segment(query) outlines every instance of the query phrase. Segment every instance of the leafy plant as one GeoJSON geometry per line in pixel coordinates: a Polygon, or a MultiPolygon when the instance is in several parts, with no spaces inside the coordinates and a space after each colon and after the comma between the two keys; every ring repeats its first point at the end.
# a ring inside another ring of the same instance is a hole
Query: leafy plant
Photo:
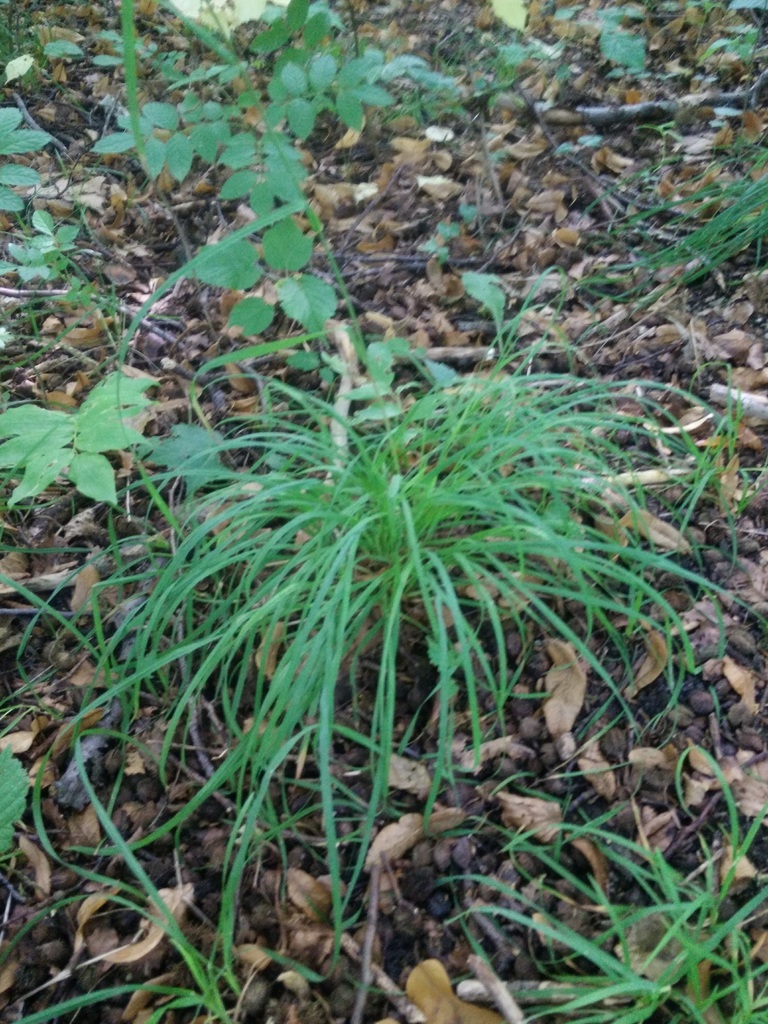
{"type": "Polygon", "coordinates": [[[82,494],[95,500],[116,504],[116,492],[113,467],[103,453],[147,444],[144,437],[127,422],[150,403],[144,393],[152,384],[151,380],[131,378],[122,373],[113,373],[97,384],[76,412],[56,411],[29,404],[13,407],[0,414],[0,437],[10,438],[0,445],[0,467],[15,477],[23,468],[23,476],[12,492],[8,504],[12,506],[27,498],[40,493],[63,474],[82,494]]]}
{"type": "MultiPolygon", "coordinates": [[[[21,111],[11,108],[2,108],[0,112],[0,157],[37,151],[43,148],[50,140],[51,136],[46,132],[20,127],[22,119],[21,111]]],[[[0,167],[0,210],[11,212],[18,212],[24,209],[24,200],[12,191],[14,186],[31,187],[39,184],[39,175],[33,168],[12,164],[5,164],[0,167]]]]}
{"type": "Polygon", "coordinates": [[[57,228],[50,214],[43,210],[37,210],[33,213],[31,223],[37,234],[28,237],[24,242],[8,242],[7,253],[14,259],[0,261],[0,272],[15,272],[21,280],[26,282],[37,279],[45,281],[66,276],[70,266],[70,262],[66,254],[73,250],[79,230],[78,225],[63,225],[57,228]]]}
{"type": "Polygon", "coordinates": [[[26,796],[29,784],[27,776],[21,764],[12,754],[11,748],[7,746],[0,749],[0,854],[4,853],[11,847],[13,836],[13,825],[23,814],[26,803],[26,796]]]}

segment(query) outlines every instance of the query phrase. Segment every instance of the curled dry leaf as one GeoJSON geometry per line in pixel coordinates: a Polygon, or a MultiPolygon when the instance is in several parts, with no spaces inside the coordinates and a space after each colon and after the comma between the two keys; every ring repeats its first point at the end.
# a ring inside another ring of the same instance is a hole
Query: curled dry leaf
{"type": "Polygon", "coordinates": [[[502,822],[506,827],[531,832],[535,838],[545,843],[555,841],[562,819],[561,807],[555,802],[533,797],[526,797],[508,793],[499,792],[496,797],[502,808],[502,822]]]}
{"type": "Polygon", "coordinates": [[[577,761],[578,768],[583,772],[586,780],[598,794],[608,800],[612,800],[616,796],[617,785],[615,775],[609,763],[603,756],[597,741],[593,739],[584,749],[582,754],[577,761]]]}
{"type": "Polygon", "coordinates": [[[657,548],[664,551],[670,551],[685,554],[690,553],[691,547],[689,543],[676,528],[655,516],[647,510],[629,511],[620,519],[620,524],[628,529],[636,531],[641,537],[649,541],[657,548]]]}
{"type": "Polygon", "coordinates": [[[644,638],[644,642],[647,653],[635,671],[635,676],[634,680],[628,689],[628,695],[631,697],[657,680],[667,666],[669,655],[668,645],[664,636],[656,630],[650,629],[644,638]]]}
{"type": "Polygon", "coordinates": [[[544,716],[550,734],[555,740],[571,730],[582,707],[586,691],[587,675],[583,666],[579,661],[572,644],[555,639],[547,641],[545,649],[553,665],[546,674],[544,682],[549,698],[544,705],[544,716]]]}
{"type": "MultiPolygon", "coordinates": [[[[96,959],[115,964],[125,964],[136,963],[148,954],[159,944],[166,934],[165,927],[153,920],[145,919],[146,931],[138,940],[99,955],[96,959]]],[[[105,892],[87,897],[80,906],[77,913],[77,929],[74,942],[74,952],[79,952],[86,944],[85,928],[104,905],[110,902],[117,889],[112,889],[105,892]]],[[[164,906],[173,916],[178,923],[185,916],[186,906],[193,897],[194,887],[190,882],[174,888],[166,888],[158,890],[158,895],[164,906]]],[[[165,918],[165,912],[155,908],[154,914],[161,918],[165,918]]]]}
{"type": "Polygon", "coordinates": [[[431,776],[424,763],[392,753],[390,757],[388,782],[391,789],[396,789],[411,793],[422,799],[428,793],[431,785],[431,776]]]}
{"type": "Polygon", "coordinates": [[[587,861],[598,885],[603,892],[607,892],[608,882],[608,863],[606,857],[592,841],[583,837],[577,837],[569,844],[579,851],[587,861]]]}
{"type": "Polygon", "coordinates": [[[296,908],[313,920],[321,922],[327,922],[333,901],[330,889],[318,879],[312,875],[298,868],[289,868],[286,875],[287,896],[296,908]]]}
{"type": "Polygon", "coordinates": [[[411,813],[402,816],[398,821],[384,826],[374,839],[366,856],[365,867],[369,870],[373,865],[381,862],[382,858],[393,860],[402,856],[418,842],[423,836],[424,815],[417,813],[411,813]]]}
{"type": "Polygon", "coordinates": [[[18,843],[19,848],[29,861],[34,870],[35,878],[35,884],[41,895],[49,897],[51,890],[51,867],[47,856],[24,834],[19,836],[18,843]]]}
{"type": "Polygon", "coordinates": [[[755,673],[734,661],[730,656],[726,655],[723,659],[723,674],[732,688],[739,696],[751,714],[755,714],[759,708],[756,698],[756,689],[758,678],[755,673]]]}
{"type": "Polygon", "coordinates": [[[267,968],[273,961],[272,957],[267,953],[263,947],[255,943],[248,943],[234,947],[234,953],[237,959],[246,965],[252,970],[259,972],[267,968]]]}
{"type": "Polygon", "coordinates": [[[453,993],[449,977],[439,960],[430,959],[420,963],[411,971],[406,984],[406,993],[411,1002],[422,1011],[426,1019],[426,1024],[503,1024],[502,1018],[496,1013],[488,1009],[464,1002],[453,993]]]}

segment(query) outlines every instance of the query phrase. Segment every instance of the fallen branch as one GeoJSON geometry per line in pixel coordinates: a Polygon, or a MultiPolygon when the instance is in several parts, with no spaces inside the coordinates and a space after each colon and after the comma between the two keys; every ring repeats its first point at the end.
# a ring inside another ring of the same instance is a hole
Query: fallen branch
{"type": "Polygon", "coordinates": [[[737,388],[730,388],[724,385],[716,384],[710,387],[709,395],[710,401],[719,404],[738,404],[746,416],[768,421],[768,398],[760,395],[742,391],[737,388]]]}

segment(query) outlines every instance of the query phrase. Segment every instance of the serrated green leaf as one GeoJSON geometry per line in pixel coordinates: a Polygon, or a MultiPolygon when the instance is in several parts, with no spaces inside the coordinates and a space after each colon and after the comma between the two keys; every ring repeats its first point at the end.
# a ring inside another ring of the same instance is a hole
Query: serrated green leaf
{"type": "Polygon", "coordinates": [[[309,81],[314,90],[321,92],[327,90],[332,83],[338,71],[338,65],[335,59],[329,54],[321,54],[314,56],[309,67],[309,81]]]}
{"type": "Polygon", "coordinates": [[[103,455],[91,452],[74,454],[68,469],[68,476],[70,480],[83,495],[96,501],[109,503],[114,506],[117,502],[114,471],[110,463],[103,455]]]}
{"type": "Polygon", "coordinates": [[[73,452],[71,448],[52,451],[44,447],[35,451],[26,459],[24,472],[21,482],[15,487],[9,500],[9,505],[13,506],[25,499],[41,493],[61,475],[73,457],[73,452]]]}
{"type": "Polygon", "coordinates": [[[359,130],[362,126],[364,113],[362,105],[355,93],[351,90],[340,90],[336,98],[336,109],[338,115],[345,125],[355,130],[359,130]]]}
{"type": "Polygon", "coordinates": [[[13,755],[9,745],[0,749],[0,854],[4,853],[11,847],[13,839],[13,826],[22,816],[25,810],[29,780],[21,764],[13,755]]]}
{"type": "Polygon", "coordinates": [[[304,98],[297,98],[288,102],[285,107],[285,116],[290,128],[299,139],[304,140],[308,138],[314,128],[316,117],[315,106],[304,98]]]}
{"type": "Polygon", "coordinates": [[[204,247],[189,266],[191,276],[196,275],[201,281],[215,286],[237,290],[248,290],[261,276],[262,272],[258,262],[258,255],[252,245],[244,239],[225,238],[221,241],[204,247]]]}
{"type": "Polygon", "coordinates": [[[328,284],[311,275],[306,274],[293,278],[288,278],[279,282],[277,287],[280,303],[286,314],[300,323],[307,331],[314,333],[322,331],[327,320],[334,315],[338,302],[335,290],[328,284]]]}
{"type": "Polygon", "coordinates": [[[184,133],[175,133],[168,141],[166,149],[166,163],[171,174],[177,182],[182,182],[190,172],[194,153],[190,139],[184,133]]]}
{"type": "Polygon", "coordinates": [[[601,34],[600,39],[601,52],[605,58],[631,71],[639,72],[644,70],[646,57],[645,42],[641,36],[612,27],[606,27],[601,34]]]}
{"type": "Polygon", "coordinates": [[[312,240],[301,231],[292,220],[287,218],[265,232],[263,236],[263,245],[264,257],[269,266],[273,269],[295,271],[304,267],[311,259],[313,248],[312,240]]]}
{"type": "Polygon", "coordinates": [[[308,84],[307,74],[301,66],[294,62],[289,62],[283,66],[280,72],[280,80],[288,95],[295,97],[301,96],[306,92],[308,84]]]}
{"type": "Polygon", "coordinates": [[[494,275],[475,272],[467,272],[462,275],[462,282],[469,295],[488,308],[497,324],[502,321],[506,304],[506,297],[499,284],[499,279],[494,275]]]}
{"type": "Polygon", "coordinates": [[[95,143],[92,148],[92,152],[99,154],[120,154],[136,147],[132,132],[118,132],[106,136],[95,143]]]}
{"type": "Polygon", "coordinates": [[[121,373],[112,373],[94,388],[76,415],[76,432],[74,444],[78,451],[97,453],[122,449],[132,445],[145,443],[143,436],[124,421],[131,419],[152,403],[144,392],[155,383],[144,378],[131,378],[121,373]]]}
{"type": "Polygon", "coordinates": [[[255,297],[247,297],[237,303],[231,310],[227,326],[240,326],[246,335],[257,335],[263,332],[272,322],[274,315],[274,308],[262,299],[255,297]]]}
{"type": "Polygon", "coordinates": [[[252,170],[240,170],[232,174],[223,185],[219,193],[222,200],[237,199],[249,194],[258,182],[259,178],[256,172],[252,170]]]}

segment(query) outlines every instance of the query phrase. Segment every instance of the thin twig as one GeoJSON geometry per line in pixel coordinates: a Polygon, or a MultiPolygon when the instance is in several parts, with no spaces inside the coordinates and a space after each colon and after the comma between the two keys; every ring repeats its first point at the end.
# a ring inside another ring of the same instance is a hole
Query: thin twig
{"type": "MultiPolygon", "coordinates": [[[[409,1024],[423,1024],[425,1017],[423,1013],[417,1009],[396,985],[392,981],[386,973],[374,963],[370,963],[371,981],[390,1001],[409,1024]]],[[[341,935],[341,945],[347,955],[359,964],[362,960],[362,953],[359,945],[349,934],[345,933],[341,935]]]]}
{"type": "Polygon", "coordinates": [[[506,985],[502,982],[481,957],[476,955],[471,955],[467,957],[467,964],[483,985],[507,1024],[525,1024],[525,1016],[506,985]]]}
{"type": "Polygon", "coordinates": [[[373,947],[377,925],[381,868],[380,864],[374,864],[370,870],[369,903],[364,938],[361,953],[361,963],[360,982],[349,1024],[362,1024],[363,1016],[371,981],[371,967],[373,947]]]}
{"type": "Polygon", "coordinates": [[[16,105],[21,113],[24,120],[28,126],[34,130],[42,132],[49,136],[49,142],[45,144],[50,144],[60,152],[66,154],[67,150],[66,145],[52,135],[39,125],[39,123],[33,118],[20,95],[16,92],[12,93],[16,105]]]}

